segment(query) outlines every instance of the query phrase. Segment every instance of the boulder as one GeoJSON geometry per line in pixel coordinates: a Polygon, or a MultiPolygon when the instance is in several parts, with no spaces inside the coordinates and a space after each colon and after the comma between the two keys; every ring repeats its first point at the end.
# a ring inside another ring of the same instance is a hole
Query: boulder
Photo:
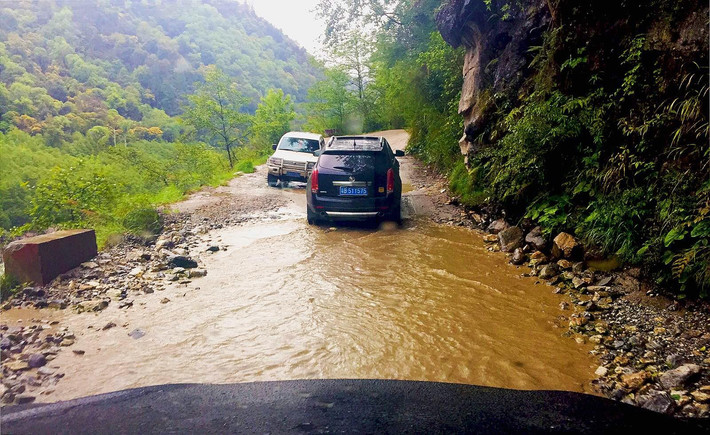
{"type": "Polygon", "coordinates": [[[68,271],[95,257],[97,253],[97,248],[95,232],[91,229],[59,231],[12,242],[3,250],[3,259],[5,266],[5,273],[20,282],[32,282],[41,286],[46,285],[59,275],[68,271]]]}
{"type": "Polygon", "coordinates": [[[523,242],[523,234],[521,229],[517,226],[513,226],[503,230],[498,233],[498,236],[502,252],[510,252],[522,246],[523,242]]]}
{"type": "Polygon", "coordinates": [[[532,266],[540,264],[544,264],[548,262],[548,259],[546,255],[540,251],[534,251],[530,256],[530,264],[531,268],[532,266]]]}
{"type": "Polygon", "coordinates": [[[662,374],[659,379],[661,385],[666,389],[672,389],[684,386],[689,380],[701,372],[701,367],[695,364],[685,364],[677,368],[668,371],[662,374]]]}
{"type": "Polygon", "coordinates": [[[643,408],[656,412],[666,414],[671,414],[675,407],[675,402],[669,394],[665,392],[655,391],[651,391],[649,394],[641,396],[637,399],[637,404],[643,408]]]}
{"type": "Polygon", "coordinates": [[[524,263],[526,256],[522,249],[518,248],[514,250],[511,260],[511,263],[515,265],[520,265],[524,263]]]}
{"type": "Polygon", "coordinates": [[[541,227],[537,226],[530,231],[525,237],[525,242],[530,245],[533,249],[537,250],[541,250],[545,249],[546,245],[545,240],[542,235],[541,227]]]}
{"type": "Polygon", "coordinates": [[[538,276],[543,279],[549,279],[554,277],[559,274],[559,269],[557,265],[553,263],[552,264],[548,264],[543,267],[540,271],[539,275],[538,276]]]}
{"type": "Polygon", "coordinates": [[[78,312],[96,312],[100,311],[104,309],[109,305],[109,301],[105,300],[89,300],[87,301],[83,301],[79,303],[76,307],[78,312]]]}
{"type": "Polygon", "coordinates": [[[47,362],[45,355],[41,354],[37,353],[39,354],[31,354],[28,360],[28,364],[30,368],[38,368],[44,366],[47,362]]]}
{"type": "Polygon", "coordinates": [[[497,234],[509,227],[509,224],[502,219],[498,219],[498,220],[493,221],[487,228],[488,231],[493,234],[497,234]]]}
{"type": "Polygon", "coordinates": [[[552,252],[553,256],[557,258],[576,258],[580,256],[582,250],[581,246],[573,236],[567,233],[562,232],[555,237],[553,241],[552,252]]]}
{"type": "Polygon", "coordinates": [[[630,389],[634,391],[639,389],[643,384],[647,382],[651,377],[650,373],[643,371],[638,372],[629,374],[622,375],[621,379],[625,387],[630,389]]]}
{"type": "Polygon", "coordinates": [[[198,266],[196,261],[186,256],[177,255],[171,256],[168,260],[168,265],[173,268],[179,267],[187,269],[194,268],[198,266]]]}

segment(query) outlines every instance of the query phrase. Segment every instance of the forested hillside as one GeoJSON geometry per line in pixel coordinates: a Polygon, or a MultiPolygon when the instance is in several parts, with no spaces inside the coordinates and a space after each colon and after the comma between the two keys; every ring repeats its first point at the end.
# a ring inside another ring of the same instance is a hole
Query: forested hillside
{"type": "Polygon", "coordinates": [[[288,129],[295,103],[304,102],[309,88],[323,73],[311,56],[245,5],[227,0],[145,1],[125,1],[54,0],[0,2],[0,236],[3,229],[15,233],[45,228],[90,225],[98,228],[101,242],[111,233],[136,228],[133,215],[143,213],[144,220],[157,218],[151,206],[179,198],[185,192],[201,185],[219,183],[231,176],[233,162],[240,169],[248,168],[264,151],[264,144],[288,129]],[[179,119],[184,110],[193,104],[190,99],[209,75],[210,70],[237,96],[233,108],[243,121],[239,126],[230,126],[240,156],[229,153],[230,160],[204,126],[179,119]],[[257,109],[260,105],[270,104],[282,113],[257,109]]]}
{"type": "Polygon", "coordinates": [[[270,88],[279,88],[299,101],[304,101],[309,87],[317,80],[318,69],[311,65],[307,53],[244,5],[229,1],[134,2],[114,1],[58,1],[2,3],[0,10],[0,101],[4,130],[13,125],[32,134],[40,133],[46,136],[50,145],[57,145],[75,131],[84,133],[97,124],[125,130],[124,124],[136,121],[145,127],[160,127],[166,140],[173,140],[180,129],[166,117],[179,114],[186,95],[193,90],[193,83],[201,79],[200,66],[214,64],[235,79],[242,94],[250,99],[249,110],[254,111],[259,98],[270,88]]]}

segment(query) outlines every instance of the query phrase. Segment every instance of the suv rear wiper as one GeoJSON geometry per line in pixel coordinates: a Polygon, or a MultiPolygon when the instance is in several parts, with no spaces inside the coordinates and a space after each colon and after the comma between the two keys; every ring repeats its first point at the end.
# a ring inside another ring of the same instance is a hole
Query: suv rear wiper
{"type": "Polygon", "coordinates": [[[353,167],[337,166],[332,167],[335,169],[340,169],[348,172],[352,172],[353,171],[353,167]]]}

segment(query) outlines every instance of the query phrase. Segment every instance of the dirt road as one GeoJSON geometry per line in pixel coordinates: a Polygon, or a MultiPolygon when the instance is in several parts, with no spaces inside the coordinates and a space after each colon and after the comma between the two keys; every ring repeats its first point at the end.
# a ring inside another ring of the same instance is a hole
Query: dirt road
{"type": "MultiPolygon", "coordinates": [[[[401,158],[405,223],[402,228],[316,227],[306,225],[304,186],[294,183],[288,188],[268,188],[264,168],[235,179],[225,186],[200,192],[172,208],[181,213],[155,246],[130,248],[131,252],[109,250],[101,267],[108,271],[91,273],[112,300],[106,309],[93,313],[10,310],[2,320],[12,325],[35,316],[42,325],[53,319],[73,334],[71,351],[61,351],[45,366],[63,375],[58,381],[30,388],[37,401],[50,402],[140,386],[186,382],[219,383],[270,380],[345,378],[371,378],[442,381],[524,389],[560,389],[593,392],[590,384],[596,361],[588,353],[590,347],[563,336],[567,326],[559,319],[558,296],[534,279],[521,276],[525,270],[508,264],[502,254],[491,253],[474,230],[437,223],[456,221],[461,212],[447,203],[443,181],[428,173],[412,157],[401,158]],[[161,251],[172,239],[177,241],[170,251],[191,256],[207,271],[206,277],[186,278],[174,269],[160,270],[161,251]],[[118,278],[125,276],[152,290],[129,293],[130,306],[116,297],[118,278]],[[108,272],[113,263],[123,265],[118,271],[108,272]]],[[[402,131],[382,132],[397,149],[406,146],[407,134],[402,131]]],[[[34,373],[31,369],[18,376],[19,380],[34,373]]]]}

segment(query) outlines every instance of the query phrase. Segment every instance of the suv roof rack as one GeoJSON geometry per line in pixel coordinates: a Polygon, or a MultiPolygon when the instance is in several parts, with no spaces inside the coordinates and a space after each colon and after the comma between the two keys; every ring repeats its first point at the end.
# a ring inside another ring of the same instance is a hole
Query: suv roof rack
{"type": "Polygon", "coordinates": [[[344,151],[348,150],[365,151],[382,151],[384,144],[384,138],[380,136],[372,136],[355,135],[351,136],[333,136],[328,143],[325,150],[333,150],[344,151]]]}

